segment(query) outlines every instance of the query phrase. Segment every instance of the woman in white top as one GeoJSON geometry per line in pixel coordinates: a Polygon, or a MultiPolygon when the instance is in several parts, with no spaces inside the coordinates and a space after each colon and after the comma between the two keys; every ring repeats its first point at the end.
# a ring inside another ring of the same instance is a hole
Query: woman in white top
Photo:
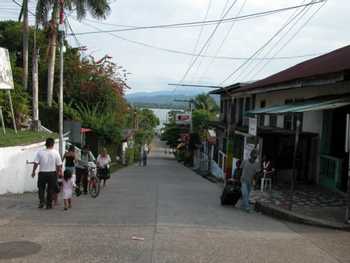
{"type": "Polygon", "coordinates": [[[98,155],[97,160],[97,165],[99,178],[104,181],[103,186],[107,185],[106,184],[106,180],[109,179],[110,175],[109,176],[109,171],[111,160],[110,156],[107,152],[106,148],[103,148],[102,152],[98,155]]]}

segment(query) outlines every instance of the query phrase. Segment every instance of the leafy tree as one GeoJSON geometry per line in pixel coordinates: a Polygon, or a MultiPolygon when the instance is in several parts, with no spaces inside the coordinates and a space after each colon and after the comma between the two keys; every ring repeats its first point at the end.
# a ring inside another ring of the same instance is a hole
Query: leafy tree
{"type": "Polygon", "coordinates": [[[105,112],[100,108],[104,108],[98,104],[94,106],[90,106],[82,104],[78,104],[80,105],[76,105],[77,111],[80,115],[81,121],[82,119],[82,124],[86,127],[92,128],[96,134],[110,142],[120,142],[122,137],[120,127],[116,124],[115,113],[111,112],[105,112]]]}
{"type": "MultiPolygon", "coordinates": [[[[47,101],[50,107],[51,106],[53,97],[54,77],[56,56],[56,49],[58,37],[58,27],[59,5],[60,1],[54,0],[38,0],[36,8],[36,17],[37,21],[45,27],[47,31],[49,44],[48,51],[48,66],[47,101]]],[[[87,13],[96,18],[105,18],[110,11],[110,7],[107,0],[64,0],[64,6],[65,10],[70,12],[75,11],[78,20],[81,20],[86,17],[87,13]]]]}
{"type": "Polygon", "coordinates": [[[145,143],[151,143],[152,140],[154,136],[154,130],[156,127],[160,122],[158,118],[155,115],[152,110],[148,109],[141,109],[143,110],[139,110],[134,113],[133,118],[137,118],[138,125],[138,129],[135,135],[135,143],[139,145],[141,145],[145,143]]]}
{"type": "Polygon", "coordinates": [[[157,127],[160,123],[159,119],[156,117],[152,110],[148,109],[142,109],[142,110],[138,112],[138,122],[139,128],[146,130],[152,130],[157,127]]]}
{"type": "Polygon", "coordinates": [[[175,148],[179,143],[181,131],[181,129],[179,126],[174,123],[168,123],[170,124],[165,124],[164,133],[163,131],[161,139],[165,141],[166,141],[167,145],[168,145],[172,148],[175,148]]]}
{"type": "Polygon", "coordinates": [[[193,131],[199,134],[199,135],[203,135],[203,131],[207,129],[208,129],[210,120],[211,118],[210,114],[208,111],[201,109],[202,110],[197,110],[193,111],[192,116],[193,131]]]}
{"type": "Polygon", "coordinates": [[[211,114],[217,114],[219,110],[219,108],[215,101],[210,95],[206,94],[199,94],[201,95],[197,95],[194,100],[194,106],[196,110],[204,110],[210,113],[211,114]]]}

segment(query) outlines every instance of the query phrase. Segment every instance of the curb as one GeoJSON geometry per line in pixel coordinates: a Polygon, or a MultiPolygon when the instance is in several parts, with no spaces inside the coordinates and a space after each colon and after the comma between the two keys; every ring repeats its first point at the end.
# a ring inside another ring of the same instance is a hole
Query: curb
{"type": "Polygon", "coordinates": [[[220,182],[217,178],[213,176],[209,173],[204,173],[200,171],[196,170],[192,170],[202,177],[212,183],[216,184],[220,182]]]}
{"type": "Polygon", "coordinates": [[[339,230],[350,231],[350,225],[332,222],[325,220],[320,219],[307,216],[275,206],[276,205],[267,204],[262,202],[256,201],[255,206],[256,210],[272,217],[296,223],[308,225],[313,226],[339,230]]]}

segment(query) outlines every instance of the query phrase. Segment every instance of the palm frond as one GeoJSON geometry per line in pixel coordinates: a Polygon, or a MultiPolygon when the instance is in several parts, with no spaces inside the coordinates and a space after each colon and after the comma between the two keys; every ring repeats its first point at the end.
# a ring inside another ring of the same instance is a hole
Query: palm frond
{"type": "Polygon", "coordinates": [[[44,25],[45,27],[48,23],[49,19],[49,15],[55,3],[55,1],[53,0],[38,0],[36,7],[36,19],[38,23],[44,25]]]}

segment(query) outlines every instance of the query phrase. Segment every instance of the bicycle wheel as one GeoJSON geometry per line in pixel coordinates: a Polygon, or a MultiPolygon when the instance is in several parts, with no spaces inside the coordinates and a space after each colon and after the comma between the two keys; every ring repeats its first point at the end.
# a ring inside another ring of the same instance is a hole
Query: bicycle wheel
{"type": "Polygon", "coordinates": [[[95,176],[91,177],[91,178],[89,182],[88,189],[89,193],[92,198],[96,198],[99,194],[100,190],[100,184],[99,179],[95,176]]]}

